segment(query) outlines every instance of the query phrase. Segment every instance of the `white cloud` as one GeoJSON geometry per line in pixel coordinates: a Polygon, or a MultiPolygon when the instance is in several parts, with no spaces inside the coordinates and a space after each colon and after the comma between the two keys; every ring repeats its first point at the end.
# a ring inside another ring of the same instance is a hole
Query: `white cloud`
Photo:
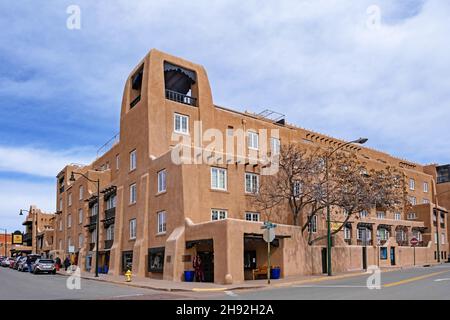
{"type": "Polygon", "coordinates": [[[18,147],[0,146],[0,171],[21,173],[31,175],[43,177],[54,177],[68,164],[72,163],[87,164],[91,163],[93,159],[92,155],[95,154],[92,150],[81,149],[61,150],[47,150],[34,147],[18,147]]]}

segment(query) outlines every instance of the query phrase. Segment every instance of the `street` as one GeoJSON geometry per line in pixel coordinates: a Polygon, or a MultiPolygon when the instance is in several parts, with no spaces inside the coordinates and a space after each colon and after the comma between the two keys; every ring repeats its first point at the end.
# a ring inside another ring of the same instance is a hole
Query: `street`
{"type": "Polygon", "coordinates": [[[24,299],[55,300],[78,299],[147,300],[169,299],[186,300],[194,299],[233,300],[275,300],[279,299],[300,300],[375,300],[379,299],[398,300],[431,299],[450,299],[450,263],[437,266],[412,268],[381,273],[381,289],[368,289],[366,285],[368,275],[361,275],[349,277],[328,279],[320,281],[297,284],[294,283],[279,287],[275,281],[270,288],[214,292],[168,292],[108,283],[91,280],[81,279],[81,290],[69,290],[66,286],[67,277],[59,275],[36,275],[20,272],[7,268],[0,268],[0,299],[24,299]]]}

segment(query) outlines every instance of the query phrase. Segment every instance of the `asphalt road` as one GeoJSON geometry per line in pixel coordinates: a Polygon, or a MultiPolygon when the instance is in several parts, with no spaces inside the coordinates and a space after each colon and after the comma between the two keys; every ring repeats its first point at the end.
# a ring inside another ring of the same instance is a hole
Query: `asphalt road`
{"type": "Polygon", "coordinates": [[[15,300],[20,299],[56,300],[79,299],[148,300],[171,299],[182,300],[199,299],[250,300],[275,300],[279,299],[300,300],[373,300],[381,299],[398,300],[433,299],[450,299],[450,263],[437,266],[415,268],[381,273],[380,289],[367,289],[367,283],[368,275],[328,279],[324,281],[289,285],[277,288],[276,283],[270,288],[251,290],[242,290],[219,292],[184,292],[174,293],[141,288],[137,288],[124,285],[81,279],[81,289],[69,290],[66,285],[67,277],[59,275],[35,275],[28,273],[23,273],[7,268],[0,268],[0,300],[9,299],[15,300]]]}
{"type": "Polygon", "coordinates": [[[130,287],[125,285],[111,284],[97,281],[81,279],[80,285],[80,289],[69,290],[66,285],[68,277],[60,275],[51,275],[43,274],[35,275],[27,272],[23,273],[6,267],[0,269],[0,300],[67,300],[77,300],[84,299],[88,300],[99,299],[111,299],[115,300],[128,299],[147,299],[151,300],[164,299],[189,299],[189,297],[179,294],[153,290],[130,287]]]}
{"type": "Polygon", "coordinates": [[[244,291],[228,292],[220,296],[214,298],[219,299],[246,300],[258,299],[265,300],[275,300],[279,299],[294,300],[377,300],[381,299],[394,300],[450,300],[450,264],[444,264],[438,266],[414,268],[381,273],[380,289],[368,289],[367,284],[368,275],[354,277],[341,279],[334,279],[313,283],[294,285],[286,287],[273,288],[255,291],[244,291]]]}

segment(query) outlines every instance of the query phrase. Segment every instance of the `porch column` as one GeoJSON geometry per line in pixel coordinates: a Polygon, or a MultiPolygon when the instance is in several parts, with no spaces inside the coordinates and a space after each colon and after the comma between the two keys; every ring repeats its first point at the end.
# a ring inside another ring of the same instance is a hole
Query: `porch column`
{"type": "Polygon", "coordinates": [[[121,255],[123,235],[123,221],[124,219],[123,208],[125,205],[123,198],[123,186],[117,186],[116,205],[116,211],[114,225],[114,240],[113,245],[110,252],[110,262],[109,273],[116,276],[121,274],[121,255]]]}

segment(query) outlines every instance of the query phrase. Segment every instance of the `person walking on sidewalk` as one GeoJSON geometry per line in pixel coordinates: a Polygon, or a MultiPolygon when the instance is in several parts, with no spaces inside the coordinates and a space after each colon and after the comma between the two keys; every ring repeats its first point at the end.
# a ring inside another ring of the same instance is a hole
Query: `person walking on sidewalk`
{"type": "Polygon", "coordinates": [[[68,255],[64,261],[65,272],[66,270],[67,272],[68,267],[69,268],[71,264],[69,256],[68,255]]]}

